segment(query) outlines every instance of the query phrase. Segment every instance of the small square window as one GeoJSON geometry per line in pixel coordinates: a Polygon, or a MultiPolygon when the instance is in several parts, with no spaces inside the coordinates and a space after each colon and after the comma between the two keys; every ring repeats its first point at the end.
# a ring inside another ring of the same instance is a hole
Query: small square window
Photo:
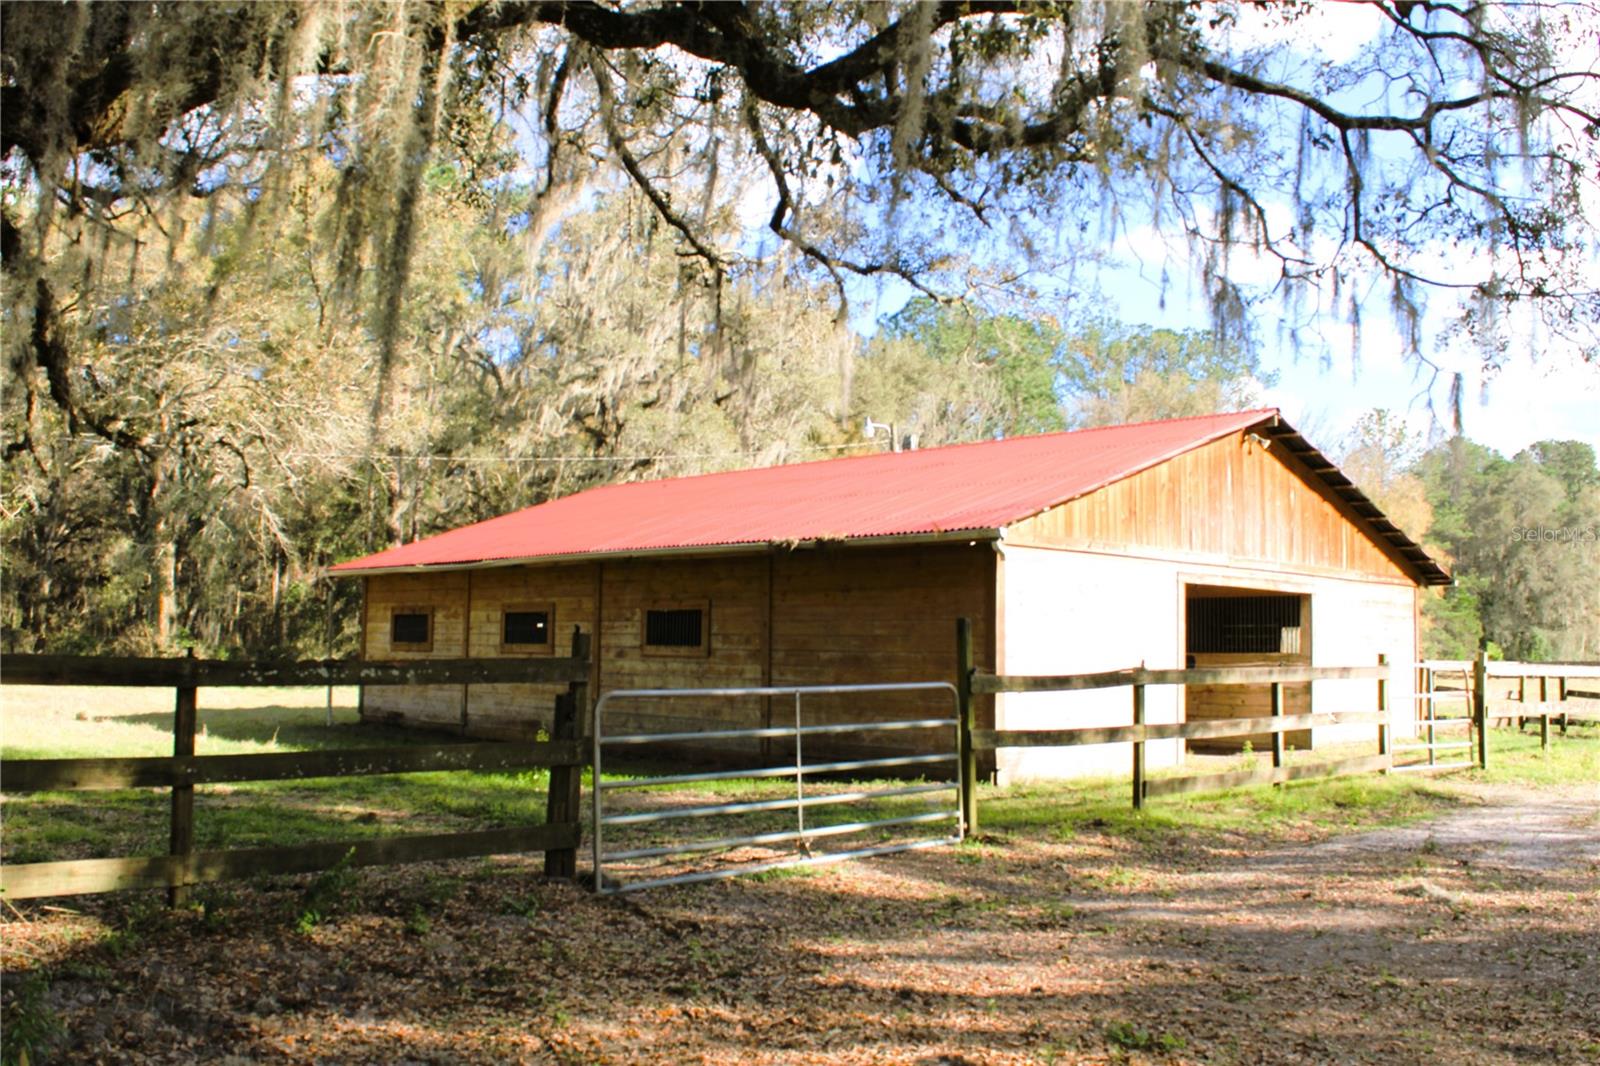
{"type": "Polygon", "coordinates": [[[506,653],[549,653],[553,648],[554,616],[552,605],[547,604],[519,604],[506,606],[502,611],[501,628],[501,652],[506,653]]]}
{"type": "Polygon", "coordinates": [[[650,655],[706,655],[709,650],[709,604],[704,601],[694,603],[662,604],[644,610],[642,640],[644,653],[650,655]]]}
{"type": "Polygon", "coordinates": [[[432,625],[432,610],[428,608],[405,607],[394,609],[391,615],[391,649],[401,651],[431,651],[433,642],[432,625]]]}

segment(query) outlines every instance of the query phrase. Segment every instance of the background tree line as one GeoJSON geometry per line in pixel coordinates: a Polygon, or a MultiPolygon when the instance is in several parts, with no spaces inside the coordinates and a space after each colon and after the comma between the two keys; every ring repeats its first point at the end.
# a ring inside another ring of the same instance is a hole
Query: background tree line
{"type": "Polygon", "coordinates": [[[1483,646],[1495,656],[1524,661],[1594,661],[1600,658],[1600,476],[1594,447],[1579,441],[1542,440],[1508,458],[1458,435],[1427,447],[1394,411],[1374,410],[1362,418],[1347,440],[1342,467],[1383,510],[1453,570],[1455,584],[1424,602],[1424,654],[1439,658],[1470,658],[1483,646]]]}
{"type": "Polygon", "coordinates": [[[530,251],[526,217],[500,215],[453,167],[429,172],[415,267],[379,412],[372,408],[379,372],[360,305],[336,302],[327,234],[338,203],[312,181],[288,194],[275,241],[262,243],[247,204],[232,215],[214,203],[183,223],[187,234],[171,257],[153,264],[130,251],[111,286],[84,286],[85,305],[60,321],[82,362],[71,407],[40,400],[55,386],[43,369],[6,395],[3,542],[6,564],[0,596],[6,650],[151,653],[195,643],[210,654],[326,654],[331,610],[335,651],[352,643],[356,584],[318,579],[333,562],[607,482],[812,459],[890,446],[863,434],[866,418],[891,423],[922,446],[1249,406],[1260,383],[1256,355],[1214,344],[1211,335],[1125,327],[1116,322],[984,311],[917,298],[865,339],[842,325],[830,292],[777,257],[767,269],[728,278],[687,256],[642,194],[619,181],[598,186],[530,251]]]}

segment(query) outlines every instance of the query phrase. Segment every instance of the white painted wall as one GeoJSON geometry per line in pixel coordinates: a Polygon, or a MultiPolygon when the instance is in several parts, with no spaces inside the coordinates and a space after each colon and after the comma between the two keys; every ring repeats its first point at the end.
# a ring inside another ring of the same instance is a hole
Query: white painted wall
{"type": "MultiPolygon", "coordinates": [[[[1375,583],[1321,579],[1315,585],[1312,604],[1312,657],[1314,666],[1376,665],[1380,654],[1386,654],[1396,670],[1387,691],[1394,737],[1415,736],[1415,671],[1409,667],[1418,660],[1413,616],[1414,589],[1375,583]]],[[[1312,706],[1317,712],[1368,711],[1376,709],[1376,683],[1368,681],[1320,681],[1313,684],[1312,706]]],[[[1313,732],[1313,746],[1371,740],[1376,753],[1376,729],[1368,724],[1320,728],[1313,732]]]]}
{"type": "MultiPolygon", "coordinates": [[[[1254,575],[1247,569],[1084,552],[1006,545],[1002,573],[1004,623],[1001,673],[1018,675],[1088,673],[1141,665],[1151,668],[1180,668],[1184,661],[1180,638],[1184,583],[1239,585],[1309,593],[1312,598],[1313,665],[1375,665],[1380,651],[1389,654],[1392,663],[1409,664],[1415,660],[1412,587],[1324,577],[1302,577],[1274,571],[1254,575]]],[[[996,697],[997,729],[1037,729],[1130,724],[1132,689],[1118,688],[1088,692],[1011,694],[996,697]]],[[[1030,778],[1128,774],[1131,766],[1131,744],[999,750],[998,763],[1001,782],[1030,778]]],[[[1317,682],[1312,703],[1317,710],[1371,710],[1376,707],[1374,682],[1317,682]]],[[[1402,668],[1391,686],[1390,704],[1398,736],[1412,731],[1412,672],[1402,668]]],[[[1147,689],[1146,722],[1155,723],[1179,721],[1178,688],[1161,686],[1147,689]]],[[[1181,740],[1148,743],[1145,763],[1150,770],[1179,764],[1184,756],[1181,740]]],[[[1313,744],[1371,738],[1376,751],[1376,728],[1368,724],[1316,731],[1313,744]]]]}

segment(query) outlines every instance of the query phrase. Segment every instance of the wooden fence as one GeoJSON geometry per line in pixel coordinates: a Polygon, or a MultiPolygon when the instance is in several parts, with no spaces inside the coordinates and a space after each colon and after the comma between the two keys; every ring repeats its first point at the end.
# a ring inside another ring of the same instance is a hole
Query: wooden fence
{"type": "Polygon", "coordinates": [[[313,872],[337,865],[378,865],[543,850],[548,876],[569,877],[575,875],[581,769],[590,759],[579,733],[589,674],[589,637],[577,633],[571,658],[268,662],[6,655],[1,683],[18,684],[174,687],[174,751],[171,757],[6,760],[0,787],[7,793],[161,787],[171,788],[170,847],[166,856],[106,858],[0,865],[0,895],[8,899],[98,893],[130,888],[167,887],[172,905],[183,903],[192,884],[257,875],[313,872]],[[557,696],[551,740],[532,743],[473,743],[196,757],[197,689],[204,687],[509,683],[567,684],[567,691],[557,696]],[[546,820],[544,824],[467,832],[203,852],[194,851],[194,787],[205,784],[465,770],[479,771],[550,768],[546,820]]]}
{"type": "Polygon", "coordinates": [[[1475,660],[1429,660],[1418,664],[1419,722],[1427,725],[1430,710],[1452,702],[1465,704],[1491,721],[1515,722],[1519,731],[1531,722],[1539,724],[1542,747],[1548,750],[1553,722],[1564,735],[1572,723],[1600,723],[1600,663],[1538,663],[1487,660],[1480,654],[1475,660]]]}
{"type": "Polygon", "coordinates": [[[977,830],[976,787],[976,751],[1010,747],[1054,747],[1114,743],[1132,743],[1132,805],[1140,809],[1148,797],[1347,774],[1385,771],[1395,767],[1390,742],[1388,686],[1392,668],[1382,656],[1374,667],[1247,667],[1150,670],[1135,668],[1092,674],[1056,676],[1003,676],[980,672],[974,666],[970,621],[961,618],[957,631],[958,685],[961,707],[960,748],[963,788],[963,816],[969,833],[977,830]],[[987,694],[1085,691],[1129,687],[1131,724],[1042,730],[998,730],[976,728],[973,696],[987,694]],[[1145,743],[1152,740],[1240,737],[1264,733],[1271,734],[1271,767],[1148,781],[1145,770],[1145,743]],[[1145,697],[1147,685],[1226,685],[1269,684],[1271,716],[1152,724],[1145,722],[1145,697]],[[1283,733],[1315,727],[1369,723],[1376,727],[1376,752],[1370,756],[1285,766],[1283,733]],[[1321,680],[1372,680],[1375,684],[1375,710],[1284,715],[1284,685],[1321,680]]]}

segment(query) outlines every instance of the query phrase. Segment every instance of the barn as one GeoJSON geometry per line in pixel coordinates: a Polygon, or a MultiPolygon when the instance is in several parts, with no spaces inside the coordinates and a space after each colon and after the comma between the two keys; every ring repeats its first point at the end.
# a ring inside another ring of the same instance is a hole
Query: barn
{"type": "MultiPolygon", "coordinates": [[[[600,487],[341,564],[332,573],[364,582],[361,652],[367,659],[568,655],[575,628],[591,635],[591,694],[631,688],[847,684],[951,679],[956,618],[973,620],[978,667],[1005,674],[1059,674],[1144,666],[1302,664],[1340,666],[1415,662],[1421,590],[1450,576],[1280,416],[1266,409],[600,487]]],[[[361,716],[491,738],[521,738],[548,727],[552,694],[527,684],[368,689],[361,716]]],[[[991,696],[978,706],[979,726],[1017,729],[1127,723],[1125,690],[991,696]]],[[[1255,716],[1267,713],[1264,687],[1149,691],[1146,721],[1255,716]]],[[[1126,766],[1126,745],[999,751],[999,779],[1091,773],[1126,766]]],[[[637,710],[636,729],[770,725],[773,701],[752,698],[691,708],[637,710]]],[[[1319,681],[1287,692],[1287,711],[1371,709],[1370,682],[1319,681]]],[[[876,720],[895,708],[838,696],[815,711],[840,720],[876,720]]],[[[1409,724],[1410,671],[1400,670],[1390,691],[1401,731],[1409,724]]],[[[1181,762],[1184,741],[1149,743],[1150,766],[1181,762]]],[[[1300,748],[1340,739],[1320,733],[1287,738],[1300,748]]],[[[925,743],[884,734],[873,751],[925,743]]]]}

